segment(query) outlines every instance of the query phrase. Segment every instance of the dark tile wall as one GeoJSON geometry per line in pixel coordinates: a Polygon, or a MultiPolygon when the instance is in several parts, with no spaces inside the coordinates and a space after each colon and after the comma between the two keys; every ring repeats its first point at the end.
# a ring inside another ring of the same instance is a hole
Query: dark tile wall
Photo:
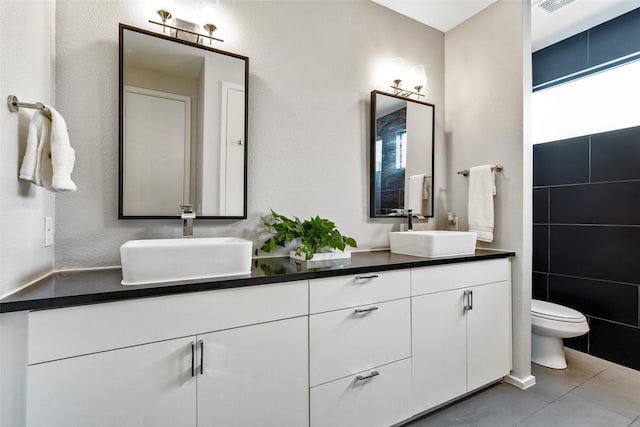
{"type": "Polygon", "coordinates": [[[547,87],[566,81],[567,76],[578,74],[585,75],[627,62],[638,58],[640,49],[640,7],[616,18],[533,53],[533,85],[535,89],[547,87]]]}
{"type": "Polygon", "coordinates": [[[533,265],[532,290],[534,298],[558,303],[578,310],[587,316],[591,330],[586,336],[565,340],[565,345],[635,369],[640,369],[640,127],[626,129],[535,145],[533,150],[534,160],[533,217],[533,265]]]}
{"type": "Polygon", "coordinates": [[[396,168],[396,133],[406,131],[406,107],[376,119],[377,128],[376,131],[376,137],[382,140],[382,160],[381,171],[376,174],[376,188],[379,193],[377,198],[376,215],[387,215],[392,213],[396,209],[402,209],[404,206],[405,168],[396,168]]]}

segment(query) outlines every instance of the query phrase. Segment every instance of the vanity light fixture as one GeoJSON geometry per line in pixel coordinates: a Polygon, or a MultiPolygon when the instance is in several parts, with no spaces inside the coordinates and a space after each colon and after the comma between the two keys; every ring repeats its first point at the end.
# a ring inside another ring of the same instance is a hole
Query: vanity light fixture
{"type": "Polygon", "coordinates": [[[426,96],[419,92],[424,88],[419,85],[414,87],[415,91],[408,90],[400,87],[401,80],[394,80],[394,84],[390,88],[394,89],[394,94],[403,97],[409,97],[413,95],[418,98],[426,96]]]}
{"type": "MultiPolygon", "coordinates": [[[[149,20],[149,23],[159,25],[163,27],[163,34],[167,28],[174,31],[172,35],[176,38],[180,38],[179,33],[186,33],[195,36],[195,43],[201,43],[205,38],[209,40],[209,45],[213,40],[221,42],[225,40],[211,36],[217,28],[214,24],[210,23],[203,24],[203,28],[210,34],[208,35],[199,33],[177,26],[173,21],[174,25],[167,24],[167,21],[174,17],[172,15],[168,10],[161,9],[156,12],[160,17],[162,22],[160,22],[149,20]]],[[[176,21],[180,21],[176,17],[175,21],[176,21]]],[[[183,23],[188,21],[181,21],[183,23]]]]}
{"type": "Polygon", "coordinates": [[[408,71],[404,64],[404,60],[398,57],[390,60],[390,75],[393,79],[393,83],[391,86],[394,94],[403,97],[417,96],[416,98],[424,97],[425,95],[421,93],[426,84],[426,79],[424,65],[415,65],[408,71]],[[405,77],[409,81],[409,86],[413,86],[414,90],[406,89],[401,87],[405,77]]]}
{"type": "Polygon", "coordinates": [[[425,95],[421,92],[424,87],[426,83],[426,79],[423,65],[417,65],[411,68],[409,79],[415,86],[413,88],[414,90],[405,89],[401,87],[402,79],[394,79],[391,88],[394,90],[394,94],[399,96],[404,97],[416,96],[416,98],[424,97],[425,95]]]}

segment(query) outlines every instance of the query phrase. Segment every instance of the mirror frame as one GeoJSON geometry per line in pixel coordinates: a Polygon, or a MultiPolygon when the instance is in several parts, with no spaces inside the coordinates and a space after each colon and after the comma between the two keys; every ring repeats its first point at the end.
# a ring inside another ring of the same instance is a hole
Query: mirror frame
{"type": "Polygon", "coordinates": [[[123,215],[123,195],[124,177],[123,173],[124,161],[124,130],[123,126],[124,118],[124,50],[123,43],[125,30],[136,32],[167,41],[181,44],[211,52],[240,59],[245,62],[245,71],[244,82],[245,88],[244,111],[244,190],[243,200],[244,208],[242,215],[228,216],[214,216],[208,215],[196,216],[196,219],[247,219],[248,208],[247,203],[248,171],[248,121],[249,85],[249,58],[245,56],[200,44],[163,34],[120,23],[119,28],[119,147],[119,158],[118,219],[180,219],[179,210],[179,205],[176,206],[176,216],[156,215],[123,215]]]}
{"type": "Polygon", "coordinates": [[[432,194],[430,198],[431,211],[431,215],[424,215],[425,218],[431,218],[435,216],[434,192],[435,182],[435,105],[433,104],[386,92],[377,90],[371,91],[370,114],[370,143],[369,147],[370,153],[370,160],[369,164],[370,174],[370,194],[369,217],[378,219],[383,218],[406,218],[407,214],[390,216],[391,215],[376,215],[375,206],[375,196],[376,192],[375,185],[375,177],[376,151],[375,147],[376,143],[376,99],[377,95],[383,95],[406,101],[428,106],[432,108],[432,121],[433,125],[431,131],[431,150],[432,154],[431,165],[432,187],[432,194]]]}

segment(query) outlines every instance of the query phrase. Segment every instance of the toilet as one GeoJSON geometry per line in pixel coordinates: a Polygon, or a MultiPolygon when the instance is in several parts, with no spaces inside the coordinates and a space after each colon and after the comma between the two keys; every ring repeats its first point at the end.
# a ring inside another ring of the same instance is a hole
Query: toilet
{"type": "Polygon", "coordinates": [[[563,345],[563,338],[569,338],[584,335],[589,331],[589,326],[584,315],[573,309],[549,302],[533,299],[531,306],[532,342],[531,346],[532,352],[532,362],[544,366],[555,369],[563,369],[567,368],[563,345]]]}

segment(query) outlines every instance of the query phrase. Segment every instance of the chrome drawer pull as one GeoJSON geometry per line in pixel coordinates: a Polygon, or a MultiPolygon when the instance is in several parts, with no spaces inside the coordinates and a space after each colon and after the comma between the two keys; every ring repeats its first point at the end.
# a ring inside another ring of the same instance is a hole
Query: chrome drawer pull
{"type": "Polygon", "coordinates": [[[473,309],[473,291],[471,290],[465,290],[463,293],[464,304],[463,305],[463,311],[465,312],[473,309]]]}
{"type": "Polygon", "coordinates": [[[369,275],[367,276],[357,276],[356,275],[355,280],[368,280],[380,277],[377,275],[369,275]]]}
{"type": "Polygon", "coordinates": [[[379,375],[379,372],[374,370],[370,374],[365,376],[361,375],[358,375],[356,378],[357,381],[362,381],[367,380],[379,375]]]}
{"type": "Polygon", "coordinates": [[[191,345],[191,376],[194,377],[195,375],[195,343],[192,342],[191,345]]]}
{"type": "Polygon", "coordinates": [[[203,375],[204,373],[204,343],[202,339],[199,342],[201,350],[200,355],[200,374],[203,375]]]}
{"type": "Polygon", "coordinates": [[[364,309],[355,309],[354,312],[356,314],[366,313],[378,310],[378,307],[376,306],[371,306],[371,307],[364,309]]]}

